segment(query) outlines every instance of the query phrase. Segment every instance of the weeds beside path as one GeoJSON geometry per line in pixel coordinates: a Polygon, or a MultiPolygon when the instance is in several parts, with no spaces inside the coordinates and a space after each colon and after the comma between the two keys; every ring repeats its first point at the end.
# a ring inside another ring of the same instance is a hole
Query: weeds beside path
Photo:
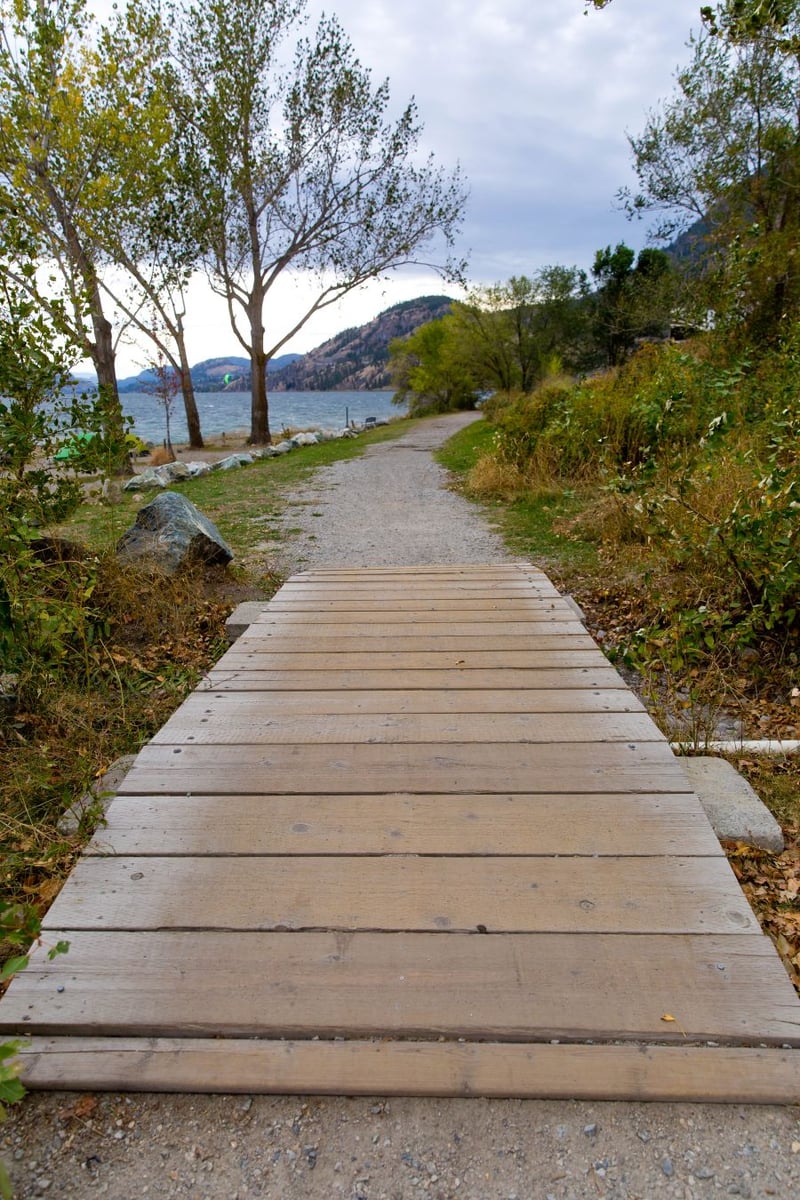
{"type": "MultiPolygon", "coordinates": [[[[558,587],[574,596],[586,615],[587,628],[635,688],[667,738],[688,741],[700,754],[722,724],[726,735],[732,726],[745,738],[800,738],[800,708],[792,690],[792,673],[764,669],[758,655],[743,655],[735,660],[711,658],[703,670],[690,663],[680,667],[654,659],[645,673],[625,669],[625,648],[648,618],[649,563],[637,560],[635,548],[623,555],[584,534],[582,515],[598,501],[598,487],[557,488],[552,486],[487,501],[479,474],[494,435],[490,424],[483,423],[463,429],[438,454],[439,461],[453,473],[455,485],[478,501],[511,550],[545,569],[558,587]]],[[[729,756],[782,826],[786,848],[780,855],[741,845],[726,844],[729,859],[764,929],[770,934],[795,985],[800,993],[800,755],[761,757],[743,752],[729,756]]]]}

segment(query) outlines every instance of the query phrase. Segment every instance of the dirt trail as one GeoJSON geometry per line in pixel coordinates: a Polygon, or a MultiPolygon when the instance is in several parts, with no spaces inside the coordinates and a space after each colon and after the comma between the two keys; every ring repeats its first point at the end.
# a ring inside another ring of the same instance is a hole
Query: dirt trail
{"type": "Polygon", "coordinates": [[[341,461],[321,470],[302,490],[289,495],[283,522],[284,531],[302,529],[289,536],[280,553],[279,566],[285,572],[330,566],[410,566],[431,564],[502,562],[510,560],[501,540],[476,515],[474,506],[447,488],[447,473],[432,458],[431,452],[455,432],[477,419],[474,412],[436,418],[419,425],[397,440],[371,445],[362,457],[341,461]]]}
{"type": "MultiPolygon", "coordinates": [[[[297,1200],[552,1200],[639,1200],[725,1196],[792,1200],[800,1195],[800,1116],[796,1109],[773,1107],[524,1101],[314,1098],[255,1096],[73,1095],[40,1093],[28,1097],[0,1131],[0,1152],[9,1165],[20,1200],[41,1196],[127,1200],[143,1197],[297,1200]]],[[[282,566],[295,570],[318,565],[413,565],[426,562],[501,561],[508,555],[474,508],[444,489],[445,476],[428,452],[468,418],[457,416],[429,422],[396,442],[374,446],[361,458],[326,468],[294,499],[285,524],[305,531],[286,542],[282,566]]]]}

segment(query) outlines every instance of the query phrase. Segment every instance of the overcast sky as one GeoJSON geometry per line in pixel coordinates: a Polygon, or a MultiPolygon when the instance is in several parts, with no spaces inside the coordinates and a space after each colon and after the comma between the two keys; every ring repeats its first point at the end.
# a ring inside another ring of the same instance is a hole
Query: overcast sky
{"type": "MultiPolygon", "coordinates": [[[[424,144],[445,167],[460,162],[471,191],[461,248],[470,258],[470,279],[487,284],[555,263],[590,268],[596,248],[624,240],[637,249],[645,243],[647,225],[629,222],[613,203],[617,188],[633,181],[626,131],[639,133],[648,110],[672,90],[675,69],[687,61],[686,40],[699,23],[700,0],[614,0],[605,11],[586,14],[581,0],[308,0],[309,15],[334,11],[376,82],[388,76],[398,110],[414,95],[425,127],[424,144]]],[[[361,323],[398,300],[444,290],[434,274],[405,275],[387,284],[375,285],[314,319],[287,349],[306,351],[347,326],[361,323]]],[[[204,287],[195,288],[187,313],[192,361],[236,350],[223,310],[209,306],[204,287]]],[[[283,288],[268,323],[274,330],[295,304],[292,288],[283,288]]]]}

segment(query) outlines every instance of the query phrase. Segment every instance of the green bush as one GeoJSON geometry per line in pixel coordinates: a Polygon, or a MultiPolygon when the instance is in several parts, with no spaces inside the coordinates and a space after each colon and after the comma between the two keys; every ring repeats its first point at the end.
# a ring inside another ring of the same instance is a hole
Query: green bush
{"type": "Polygon", "coordinates": [[[724,370],[679,346],[667,343],[645,345],[619,370],[606,372],[572,387],[546,385],[530,395],[494,400],[486,416],[496,424],[498,457],[522,470],[529,463],[533,473],[551,474],[564,479],[589,478],[640,468],[643,464],[681,454],[698,445],[712,428],[718,432],[735,424],[740,404],[738,392],[742,369],[724,370]]]}

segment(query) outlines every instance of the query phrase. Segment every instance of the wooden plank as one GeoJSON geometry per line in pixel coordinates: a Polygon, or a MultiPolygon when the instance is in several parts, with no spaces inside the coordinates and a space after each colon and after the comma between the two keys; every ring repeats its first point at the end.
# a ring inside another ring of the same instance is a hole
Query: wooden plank
{"type": "Polygon", "coordinates": [[[482,691],[486,690],[549,689],[628,689],[620,674],[604,660],[604,665],[591,667],[536,668],[535,673],[528,669],[508,668],[498,669],[440,670],[406,669],[374,670],[328,669],[324,670],[260,669],[252,665],[245,669],[217,665],[198,685],[197,693],[276,690],[281,691],[314,691],[329,690],[341,693],[350,690],[442,690],[446,689],[482,691]]]}
{"type": "Polygon", "coordinates": [[[120,796],[110,803],[106,822],[98,829],[86,852],[146,855],[302,855],[347,854],[618,855],[722,856],[723,852],[696,796],[688,794],[658,795],[477,795],[255,796],[182,795],[120,796]]]}
{"type": "Polygon", "coordinates": [[[376,600],[392,600],[399,592],[403,598],[418,601],[460,599],[485,601],[490,604],[507,599],[530,598],[532,594],[542,597],[557,598],[559,594],[555,589],[533,589],[522,580],[518,583],[499,584],[485,583],[462,584],[432,583],[424,585],[370,584],[311,584],[294,586],[287,584],[280,590],[283,602],[323,600],[357,602],[376,600]]]}
{"type": "Polygon", "coordinates": [[[466,649],[472,657],[487,653],[507,654],[545,652],[597,652],[595,641],[576,623],[571,627],[538,626],[538,632],[523,635],[507,633],[500,625],[481,635],[460,636],[441,627],[438,635],[418,636],[413,633],[397,636],[376,630],[370,637],[345,631],[327,636],[297,632],[292,635],[276,632],[260,632],[260,627],[250,627],[236,640],[234,652],[238,655],[253,654],[314,655],[317,662],[323,657],[359,654],[364,656],[395,654],[405,656],[418,654],[447,656],[454,663],[466,649]]]}
{"type": "Polygon", "coordinates": [[[266,1094],[535,1098],[539,1099],[788,1104],[800,1104],[800,1055],[792,1050],[731,1047],[489,1043],[350,1041],[298,1041],[102,1038],[35,1039],[21,1052],[22,1080],[28,1089],[196,1092],[266,1094]]]}
{"type": "Polygon", "coordinates": [[[254,633],[261,633],[266,626],[280,632],[298,626],[303,630],[319,631],[322,637],[330,624],[339,632],[342,626],[352,626],[366,630],[385,627],[401,636],[407,635],[409,626],[423,626],[434,634],[441,633],[441,625],[451,625],[461,630],[470,628],[479,633],[485,633],[487,624],[508,627],[510,631],[521,633],[535,633],[541,625],[568,623],[583,628],[575,612],[567,606],[548,603],[547,607],[537,606],[529,609],[475,608],[457,611],[447,607],[431,610],[419,608],[395,611],[380,605],[374,610],[351,608],[331,612],[317,608],[301,609],[287,607],[279,609],[265,609],[249,627],[254,633]]]}
{"type": "Polygon", "coordinates": [[[304,616],[318,614],[364,614],[372,612],[395,615],[406,613],[424,613],[428,619],[448,618],[451,613],[495,614],[500,619],[506,614],[534,615],[542,610],[542,605],[556,605],[560,609],[562,605],[574,616],[575,610],[560,599],[557,593],[543,598],[527,595],[512,598],[475,600],[455,597],[423,600],[407,598],[400,594],[380,600],[351,599],[347,600],[307,599],[286,599],[280,590],[272,600],[264,602],[263,612],[267,618],[274,614],[296,613],[304,616]]]}
{"type": "Polygon", "coordinates": [[[255,702],[251,712],[234,720],[218,719],[212,714],[200,718],[179,716],[172,717],[151,740],[153,745],[316,745],[373,742],[383,744],[412,743],[423,745],[473,742],[546,744],[566,742],[661,741],[663,736],[647,713],[560,713],[372,714],[261,714],[255,702]]]}
{"type": "Polygon", "coordinates": [[[609,662],[598,649],[561,649],[474,650],[470,641],[448,651],[402,650],[382,651],[372,650],[350,651],[338,654],[317,652],[312,649],[289,651],[279,649],[240,651],[238,642],[216,664],[214,671],[256,669],[256,663],[264,670],[291,671],[301,670],[314,671],[331,669],[384,671],[405,670],[451,671],[454,676],[476,669],[497,670],[504,668],[533,671],[541,669],[566,668],[602,669],[609,662]]]}
{"type": "Polygon", "coordinates": [[[632,692],[622,689],[504,689],[484,690],[468,689],[416,690],[386,689],[337,691],[281,691],[275,688],[256,696],[243,697],[226,692],[193,692],[176,711],[170,722],[180,719],[198,724],[205,719],[236,723],[255,713],[259,716],[270,715],[360,713],[386,714],[397,713],[433,714],[438,713],[486,713],[509,714],[532,713],[636,713],[644,711],[643,705],[632,692]]]}
{"type": "Polygon", "coordinates": [[[628,792],[678,792],[688,787],[682,767],[665,742],[589,744],[582,753],[576,744],[546,745],[464,745],[456,743],[443,748],[413,744],[337,746],[207,747],[146,745],[118,790],[120,794],[184,792],[231,794],[372,794],[378,792],[440,793],[487,792],[573,793],[628,792]]]}
{"type": "Polygon", "coordinates": [[[43,921],[43,929],[98,930],[344,930],[542,933],[758,933],[759,927],[725,858],[463,857],[432,858],[399,854],[375,857],[249,857],[245,858],[105,857],[84,858],[76,865],[43,921]]]}
{"type": "Polygon", "coordinates": [[[68,937],[70,952],[48,963],[43,953],[13,981],[0,1006],[0,1033],[42,1035],[308,1037],[446,1037],[497,1040],[606,1039],[681,1043],[686,1039],[800,1046],[800,1003],[768,939],[763,934],[689,935],[449,934],[142,932],[123,933],[51,931],[49,938],[68,937]]]}
{"type": "Polygon", "coordinates": [[[508,639],[519,641],[522,646],[535,646],[541,638],[560,638],[581,639],[580,645],[586,647],[596,644],[588,636],[584,627],[574,616],[568,620],[545,619],[524,621],[510,620],[487,622],[480,620],[465,622],[451,617],[449,621],[427,622],[418,615],[405,622],[396,622],[375,616],[373,620],[356,619],[346,622],[329,622],[290,620],[259,621],[250,625],[240,637],[240,643],[261,643],[270,639],[290,642],[313,640],[314,646],[318,642],[356,640],[362,645],[365,639],[377,642],[402,639],[403,643],[423,642],[433,648],[457,639],[477,643],[477,649],[487,639],[503,648],[508,639]]]}

